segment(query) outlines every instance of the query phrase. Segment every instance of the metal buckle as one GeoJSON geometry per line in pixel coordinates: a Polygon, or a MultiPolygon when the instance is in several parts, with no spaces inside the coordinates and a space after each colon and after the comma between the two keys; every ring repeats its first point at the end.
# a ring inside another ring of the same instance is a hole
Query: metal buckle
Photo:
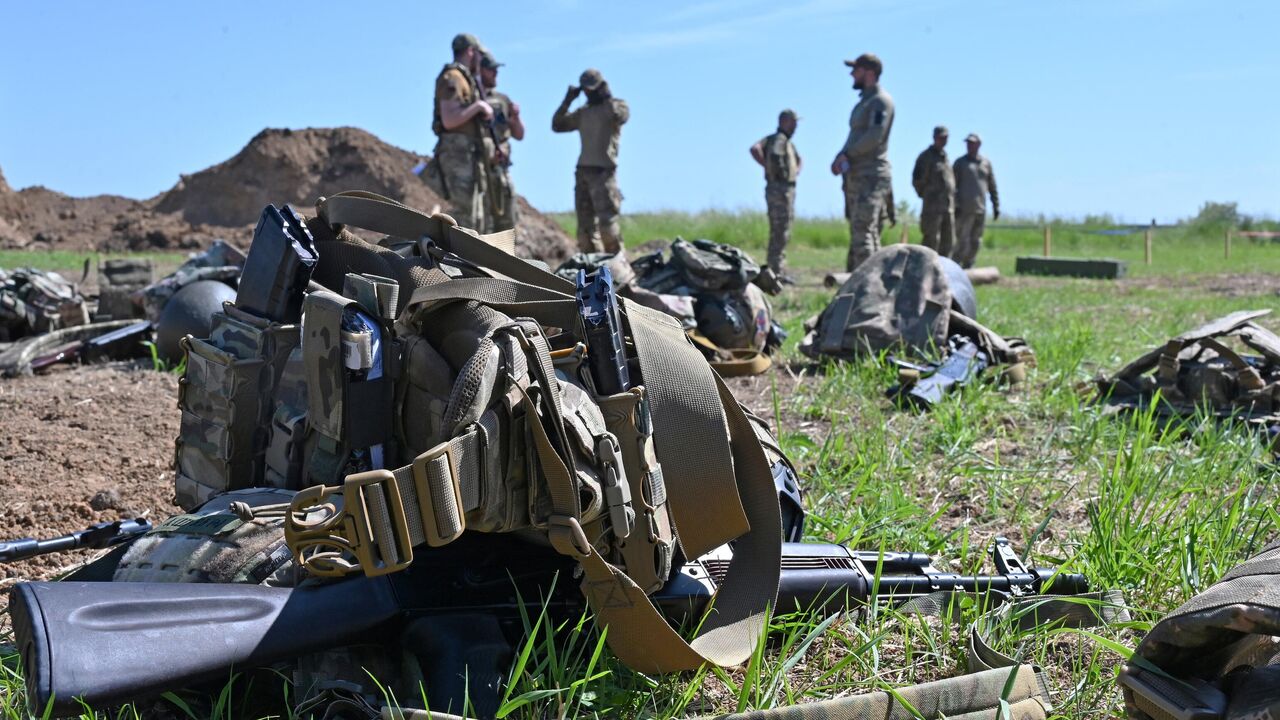
{"type": "Polygon", "coordinates": [[[314,486],[299,492],[291,502],[285,526],[286,541],[299,565],[315,576],[338,577],[359,571],[370,577],[392,573],[407,568],[413,560],[412,544],[396,479],[389,470],[376,470],[347,476],[342,487],[314,486]],[[373,487],[381,488],[393,536],[388,538],[378,538],[369,518],[369,493],[373,487]],[[341,492],[343,498],[342,507],[338,506],[329,499],[341,492]],[[399,560],[392,560],[386,551],[391,543],[399,560]],[[310,520],[309,515],[319,512],[320,517],[310,520]]]}
{"type": "Polygon", "coordinates": [[[412,475],[417,495],[418,507],[428,545],[435,547],[443,546],[457,539],[466,528],[465,514],[455,456],[448,440],[424,452],[415,458],[412,463],[412,475]],[[431,463],[442,457],[445,459],[457,518],[457,531],[448,535],[442,534],[437,517],[435,501],[429,482],[428,468],[431,463]]]}

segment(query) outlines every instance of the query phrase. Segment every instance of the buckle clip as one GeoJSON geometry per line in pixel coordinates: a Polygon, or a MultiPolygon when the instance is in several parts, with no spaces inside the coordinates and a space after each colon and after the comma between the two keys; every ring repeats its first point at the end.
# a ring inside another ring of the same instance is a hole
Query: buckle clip
{"type": "Polygon", "coordinates": [[[417,456],[412,463],[412,476],[417,495],[418,510],[423,522],[423,529],[429,546],[440,547],[457,539],[465,529],[466,525],[464,508],[455,456],[449,441],[445,441],[417,456]],[[443,457],[449,487],[443,488],[431,483],[430,467],[443,457]],[[452,508],[446,507],[446,503],[436,503],[440,489],[450,493],[447,497],[452,500],[452,508]]]}
{"type": "Polygon", "coordinates": [[[291,502],[285,525],[285,539],[299,565],[315,576],[338,577],[360,571],[371,577],[393,573],[407,568],[413,560],[412,545],[397,481],[389,470],[375,470],[347,476],[342,487],[314,486],[299,492],[291,502]],[[383,538],[370,520],[370,505],[383,504],[393,536],[383,538]],[[342,496],[341,507],[331,500],[340,492],[342,496]],[[312,513],[319,513],[319,518],[309,519],[312,513]]]}

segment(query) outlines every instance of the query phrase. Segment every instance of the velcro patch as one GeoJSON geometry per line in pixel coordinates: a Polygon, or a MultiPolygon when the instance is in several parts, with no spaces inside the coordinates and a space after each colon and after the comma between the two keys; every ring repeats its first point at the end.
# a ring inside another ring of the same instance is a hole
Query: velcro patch
{"type": "Polygon", "coordinates": [[[171,517],[153,529],[151,533],[179,533],[212,536],[216,536],[230,532],[243,525],[243,521],[236,516],[228,513],[215,513],[206,515],[186,514],[171,517]]]}

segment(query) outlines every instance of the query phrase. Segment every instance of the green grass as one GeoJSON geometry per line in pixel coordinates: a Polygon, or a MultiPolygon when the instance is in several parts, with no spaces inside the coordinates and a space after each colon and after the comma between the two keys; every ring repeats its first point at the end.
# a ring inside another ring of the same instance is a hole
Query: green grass
{"type": "Polygon", "coordinates": [[[34,267],[40,269],[61,271],[78,276],[88,260],[91,273],[96,271],[98,264],[103,260],[126,257],[151,259],[157,268],[157,278],[174,269],[186,259],[186,252],[123,253],[117,252],[84,252],[57,250],[12,250],[0,249],[0,268],[11,269],[22,267],[34,267]]]}
{"type": "MultiPolygon", "coordinates": [[[[783,445],[802,471],[809,508],[808,540],[846,542],[856,547],[925,551],[956,572],[990,571],[984,548],[997,535],[1008,536],[1033,563],[1086,574],[1096,587],[1122,589],[1134,612],[1133,624],[1097,630],[1104,644],[1082,633],[1038,631],[1005,642],[1001,649],[1042,665],[1051,677],[1057,714],[1071,718],[1106,718],[1124,714],[1114,675],[1123,657],[1108,646],[1135,647],[1145,628],[1261,547],[1280,525],[1274,505],[1278,473],[1259,437],[1239,429],[1198,419],[1171,426],[1144,415],[1117,417],[1104,414],[1087,402],[1087,382],[1183,330],[1234,309],[1280,308],[1274,287],[1236,282],[1224,293],[1221,275],[1280,273],[1280,245],[1237,241],[1229,260],[1223,258],[1221,233],[1158,230],[1152,266],[1142,265],[1142,235],[1118,238],[1093,235],[1069,226],[1054,227],[1055,254],[1126,258],[1133,279],[1118,282],[1010,277],[1015,256],[1041,252],[1039,230],[992,230],[979,264],[996,264],[1007,277],[1001,284],[978,288],[980,320],[1003,334],[1025,336],[1037,352],[1038,364],[1024,385],[1010,389],[974,385],[925,416],[898,410],[882,396],[895,371],[877,362],[809,367],[796,351],[804,320],[821,309],[831,294],[819,286],[822,273],[842,266],[848,231],[840,221],[801,221],[790,257],[802,283],[774,303],[791,336],[784,348],[775,393],[762,402],[780,410],[783,445]]],[[[632,672],[611,657],[589,619],[576,619],[558,631],[534,608],[527,623],[531,638],[517,652],[505,698],[511,717],[641,716],[663,718],[792,704],[952,676],[963,669],[963,627],[886,611],[829,621],[801,614],[773,618],[773,634],[745,667],[659,678],[632,672]]],[[[768,231],[762,215],[627,215],[623,229],[629,245],[676,235],[730,241],[760,253],[768,231]]],[[[2,717],[21,717],[21,690],[8,657],[0,686],[2,717]]],[[[980,610],[971,606],[963,618],[972,622],[980,610]]]]}

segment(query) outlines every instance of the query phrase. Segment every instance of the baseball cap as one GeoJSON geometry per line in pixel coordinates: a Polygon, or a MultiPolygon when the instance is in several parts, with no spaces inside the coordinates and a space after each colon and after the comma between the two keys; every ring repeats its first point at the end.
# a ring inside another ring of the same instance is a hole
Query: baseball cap
{"type": "Polygon", "coordinates": [[[939,125],[934,128],[933,133],[934,136],[949,135],[949,132],[947,127],[943,125],[939,125]]]}
{"type": "Polygon", "coordinates": [[[788,108],[781,111],[779,115],[779,121],[787,118],[798,121],[800,119],[796,112],[792,109],[788,108]]]}
{"type": "Polygon", "coordinates": [[[982,142],[980,136],[976,133],[971,133],[965,137],[965,142],[975,142],[980,143],[982,142]]]}
{"type": "Polygon", "coordinates": [[[482,52],[481,59],[481,67],[487,69],[496,69],[504,65],[504,63],[498,62],[491,52],[486,50],[482,52]]]}
{"type": "Polygon", "coordinates": [[[483,52],[484,48],[476,36],[468,33],[460,33],[453,38],[452,43],[452,49],[454,53],[460,53],[471,47],[476,48],[483,52]]]}
{"type": "Polygon", "coordinates": [[[875,54],[869,53],[863,53],[853,60],[845,60],[844,62],[847,66],[854,67],[860,67],[873,70],[878,74],[882,72],[882,62],[875,54]]]}
{"type": "Polygon", "coordinates": [[[590,68],[583,72],[580,77],[580,86],[585,90],[593,90],[605,82],[602,74],[598,69],[590,68]]]}

